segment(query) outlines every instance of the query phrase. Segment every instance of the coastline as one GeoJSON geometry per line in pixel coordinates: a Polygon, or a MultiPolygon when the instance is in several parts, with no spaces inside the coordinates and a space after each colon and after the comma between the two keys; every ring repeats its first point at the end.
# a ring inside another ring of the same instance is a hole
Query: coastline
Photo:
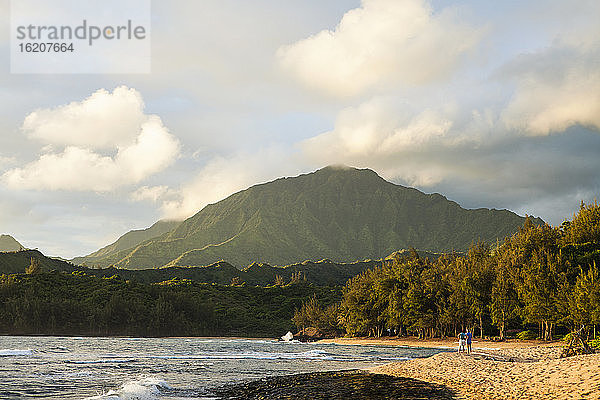
{"type": "Polygon", "coordinates": [[[485,341],[474,341],[472,355],[456,353],[455,339],[439,340],[420,340],[408,338],[360,339],[333,339],[322,342],[330,343],[364,345],[376,345],[442,348],[455,351],[444,352],[430,357],[392,363],[368,369],[368,372],[406,378],[411,378],[446,387],[455,392],[459,398],[488,400],[505,399],[511,400],[558,399],[600,399],[600,354],[583,355],[566,358],[559,358],[563,343],[558,342],[520,341],[497,342],[485,341]]]}
{"type": "MultiPolygon", "coordinates": [[[[363,337],[355,338],[340,338],[319,340],[318,343],[331,343],[343,345],[366,345],[389,346],[399,346],[429,348],[436,348],[448,350],[456,350],[458,346],[458,339],[454,338],[437,339],[417,339],[413,337],[403,337],[399,338],[395,337],[367,338],[363,337]]],[[[509,340],[501,342],[482,340],[475,338],[473,340],[473,349],[486,350],[517,349],[523,349],[535,347],[552,347],[561,346],[562,342],[557,341],[547,342],[535,340],[509,340]]]]}

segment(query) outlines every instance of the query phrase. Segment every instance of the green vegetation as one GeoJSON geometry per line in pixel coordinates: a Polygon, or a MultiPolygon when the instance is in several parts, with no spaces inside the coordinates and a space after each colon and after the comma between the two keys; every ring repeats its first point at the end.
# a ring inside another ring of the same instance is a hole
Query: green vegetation
{"type": "Polygon", "coordinates": [[[236,193],[217,203],[209,205],[168,233],[142,242],[133,247],[77,260],[91,266],[143,269],[167,266],[189,266],[210,265],[223,259],[239,268],[254,262],[261,262],[273,265],[287,265],[299,260],[327,258],[339,262],[382,258],[399,249],[413,247],[427,251],[442,252],[466,250],[472,241],[479,239],[492,242],[512,234],[524,223],[524,218],[506,210],[491,210],[487,209],[467,210],[438,194],[425,194],[417,190],[393,184],[384,180],[371,170],[328,167],[312,173],[292,178],[283,178],[236,193]]]}
{"type": "Polygon", "coordinates": [[[521,338],[537,337],[549,341],[557,333],[577,332],[577,336],[596,336],[596,326],[600,324],[600,204],[582,205],[578,213],[559,227],[535,224],[528,217],[518,232],[491,247],[482,241],[472,245],[467,253],[432,254],[412,250],[394,253],[385,259],[344,264],[325,260],[278,267],[256,263],[241,271],[224,261],[204,267],[172,267],[145,270],[89,269],[46,257],[34,250],[0,253],[0,334],[146,335],[219,335],[276,337],[296,326],[299,330],[311,327],[330,335],[379,336],[393,331],[400,335],[413,334],[420,337],[455,336],[459,329],[468,328],[480,335],[498,335],[501,339],[511,332],[521,338]]]}
{"type": "Polygon", "coordinates": [[[274,267],[267,264],[254,263],[240,271],[228,263],[223,261],[204,267],[172,267],[144,270],[131,270],[110,268],[99,270],[89,270],[85,272],[98,276],[111,276],[117,274],[123,278],[146,283],[156,283],[175,278],[192,280],[197,282],[214,283],[228,285],[234,278],[251,286],[267,286],[275,284],[280,286],[286,282],[301,280],[320,286],[342,286],[350,278],[366,270],[381,264],[381,260],[377,261],[366,261],[351,263],[334,263],[328,259],[316,262],[309,261],[282,267],[274,267]]]}
{"type": "Polygon", "coordinates": [[[310,327],[316,328],[320,331],[329,336],[339,336],[342,332],[338,323],[338,317],[340,310],[339,304],[331,304],[325,307],[322,306],[316,296],[312,296],[310,299],[302,304],[301,308],[296,310],[292,319],[298,331],[305,332],[305,328],[310,327]]]}
{"type": "MultiPolygon", "coordinates": [[[[384,260],[368,260],[350,263],[335,263],[330,260],[323,260],[315,262],[306,261],[281,267],[264,264],[254,263],[244,269],[240,270],[223,261],[208,266],[194,267],[169,267],[156,269],[138,270],[119,269],[112,267],[101,269],[92,269],[75,265],[58,259],[49,258],[36,250],[27,250],[18,252],[0,253],[0,274],[10,274],[21,273],[29,267],[32,258],[37,260],[44,271],[57,271],[70,272],[77,271],[90,275],[101,277],[109,277],[117,275],[123,279],[143,283],[158,283],[176,278],[192,280],[197,282],[212,283],[227,285],[234,279],[252,286],[267,286],[275,284],[280,286],[287,282],[298,280],[302,280],[318,286],[343,286],[347,280],[365,270],[373,268],[385,262],[391,262],[391,257],[384,260]]],[[[405,250],[393,253],[394,257],[407,257],[411,254],[405,250]]],[[[441,254],[422,252],[422,255],[432,259],[438,258],[441,254]]]]}
{"type": "Polygon", "coordinates": [[[43,271],[59,270],[58,271],[72,272],[79,269],[84,270],[84,268],[78,267],[62,260],[47,257],[37,250],[20,250],[22,251],[8,252],[0,252],[0,274],[15,274],[22,273],[31,265],[32,259],[36,259],[43,271]]]}
{"type": "Polygon", "coordinates": [[[302,281],[282,286],[260,287],[211,285],[176,279],[158,284],[141,284],[123,280],[118,277],[100,278],[86,275],[79,272],[38,272],[33,274],[1,275],[0,280],[0,334],[90,335],[193,336],[229,336],[278,337],[293,327],[291,320],[294,310],[301,307],[303,301],[313,296],[325,305],[338,302],[341,296],[341,287],[315,287],[302,281]]]}
{"type": "MultiPolygon", "coordinates": [[[[529,219],[519,231],[492,250],[482,242],[473,246],[465,256],[444,256],[435,261],[420,258],[415,254],[411,259],[401,260],[364,272],[350,280],[344,290],[339,321],[349,335],[364,335],[379,336],[388,328],[425,337],[455,335],[458,329],[467,327],[482,334],[494,330],[503,339],[508,328],[537,328],[539,338],[551,340],[557,326],[570,331],[593,328],[600,323],[600,207],[597,203],[587,206],[583,204],[573,221],[564,223],[559,229],[547,225],[535,226],[529,219]]],[[[531,337],[530,330],[520,336],[531,337]]]]}
{"type": "Polygon", "coordinates": [[[162,220],[157,222],[148,228],[139,230],[133,230],[120,237],[117,241],[84,257],[77,257],[71,261],[75,264],[80,264],[92,267],[96,265],[96,261],[103,258],[111,256],[121,251],[137,247],[141,243],[151,239],[154,239],[176,228],[182,221],[172,221],[162,220]]]}

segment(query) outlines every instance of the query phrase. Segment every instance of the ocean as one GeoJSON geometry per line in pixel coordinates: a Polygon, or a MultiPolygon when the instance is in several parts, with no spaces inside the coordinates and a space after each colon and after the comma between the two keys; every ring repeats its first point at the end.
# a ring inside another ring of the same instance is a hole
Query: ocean
{"type": "Polygon", "coordinates": [[[388,346],[369,346],[314,343],[290,343],[268,340],[213,338],[160,338],[20,337],[0,336],[0,399],[83,399],[138,400],[215,399],[212,390],[226,385],[275,376],[312,372],[357,369],[379,365],[389,362],[433,355],[442,350],[388,346]]]}

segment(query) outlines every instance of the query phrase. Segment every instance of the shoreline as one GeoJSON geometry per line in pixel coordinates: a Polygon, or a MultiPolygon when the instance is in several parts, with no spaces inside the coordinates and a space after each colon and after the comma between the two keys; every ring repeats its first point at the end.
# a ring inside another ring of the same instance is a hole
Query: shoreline
{"type": "MultiPolygon", "coordinates": [[[[384,364],[374,361],[361,370],[331,371],[274,376],[224,387],[218,391],[226,399],[359,399],[422,399],[426,398],[494,400],[501,399],[515,400],[554,399],[560,400],[575,399],[600,400],[600,353],[559,359],[564,342],[520,341],[497,342],[474,340],[472,354],[457,353],[457,340],[453,338],[421,340],[412,337],[404,338],[387,337],[382,338],[342,338],[319,340],[314,344],[356,346],[395,346],[407,348],[436,349],[442,351],[432,356],[392,362],[384,364]]],[[[176,337],[203,340],[276,341],[270,338],[220,337],[176,337]]]]}
{"type": "Polygon", "coordinates": [[[456,353],[457,342],[454,338],[427,340],[420,340],[413,338],[381,338],[377,339],[363,338],[341,338],[319,341],[323,343],[332,343],[352,345],[375,345],[435,348],[450,350],[429,357],[391,363],[366,369],[371,373],[414,379],[448,388],[462,399],[495,400],[499,399],[520,400],[554,399],[558,400],[577,399],[600,399],[600,354],[584,355],[565,358],[560,358],[563,342],[518,341],[495,342],[489,341],[474,341],[472,354],[456,353]]]}
{"type": "MultiPolygon", "coordinates": [[[[319,340],[315,343],[350,345],[398,346],[422,348],[436,348],[455,351],[458,347],[458,339],[454,338],[437,339],[418,339],[414,337],[392,337],[370,338],[363,337],[353,338],[345,338],[326,339],[319,340]]],[[[547,342],[536,340],[508,340],[500,342],[477,339],[473,338],[473,350],[477,349],[482,350],[490,350],[492,351],[504,349],[524,349],[534,347],[554,347],[561,346],[565,343],[558,341],[547,342]]]]}

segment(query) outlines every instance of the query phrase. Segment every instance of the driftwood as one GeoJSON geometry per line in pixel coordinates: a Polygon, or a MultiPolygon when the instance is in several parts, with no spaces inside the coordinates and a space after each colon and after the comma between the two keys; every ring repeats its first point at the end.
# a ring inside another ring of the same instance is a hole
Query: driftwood
{"type": "Polygon", "coordinates": [[[572,332],[568,347],[564,348],[560,357],[562,358],[576,355],[587,354],[593,354],[595,351],[589,345],[582,335],[584,326],[577,331],[572,332]]]}

